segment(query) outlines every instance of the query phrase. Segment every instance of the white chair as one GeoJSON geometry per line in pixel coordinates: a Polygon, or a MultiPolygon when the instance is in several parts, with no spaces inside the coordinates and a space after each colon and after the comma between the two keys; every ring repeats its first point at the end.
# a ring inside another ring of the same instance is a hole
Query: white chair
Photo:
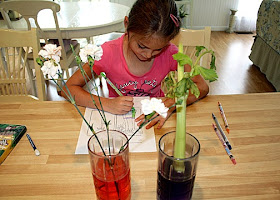
{"type": "Polygon", "coordinates": [[[0,49],[4,56],[0,56],[0,102],[9,101],[17,101],[46,100],[46,94],[45,89],[44,78],[39,65],[37,65],[36,60],[38,56],[39,46],[39,40],[37,34],[37,30],[33,28],[29,31],[22,31],[7,29],[0,29],[0,49]],[[37,97],[30,95],[27,90],[26,68],[28,51],[31,47],[33,50],[34,63],[36,76],[37,97]]]}
{"type": "MultiPolygon", "coordinates": [[[[70,78],[68,69],[76,65],[75,59],[70,47],[70,43],[73,44],[76,53],[78,53],[80,49],[79,43],[75,40],[63,40],[61,32],[58,21],[57,14],[60,10],[60,5],[52,1],[48,0],[15,0],[11,1],[7,1],[0,3],[0,9],[4,19],[9,29],[14,29],[10,20],[7,13],[10,10],[18,12],[25,20],[27,23],[27,27],[30,31],[31,27],[30,19],[34,19],[37,28],[39,33],[40,38],[45,40],[46,43],[56,43],[57,45],[62,47],[62,54],[60,63],[61,67],[66,73],[66,79],[70,78]],[[39,12],[45,9],[50,9],[53,14],[53,19],[50,19],[50,23],[52,20],[55,24],[56,32],[56,38],[48,38],[39,24],[37,18],[39,12]]],[[[32,56],[29,57],[32,58],[32,56]]]]}
{"type": "MultiPolygon", "coordinates": [[[[180,42],[183,46],[184,51],[183,53],[188,55],[194,60],[195,58],[196,46],[204,46],[209,49],[210,45],[211,29],[211,27],[205,27],[204,29],[200,30],[193,30],[181,28],[180,32],[177,37],[174,38],[171,42],[178,46],[180,42]]],[[[209,54],[206,55],[201,58],[201,66],[206,67],[208,66],[209,58],[209,54]]]]}

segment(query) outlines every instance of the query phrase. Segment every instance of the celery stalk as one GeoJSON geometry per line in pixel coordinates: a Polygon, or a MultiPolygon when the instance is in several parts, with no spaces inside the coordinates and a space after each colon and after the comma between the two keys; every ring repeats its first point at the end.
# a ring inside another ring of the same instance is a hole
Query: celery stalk
{"type": "MultiPolygon", "coordinates": [[[[196,83],[192,81],[192,78],[200,74],[205,80],[209,80],[211,82],[217,80],[218,77],[216,71],[215,58],[216,60],[214,51],[208,49],[203,46],[196,46],[196,51],[195,55],[197,58],[194,64],[192,60],[188,55],[183,54],[183,48],[182,44],[179,44],[179,52],[173,55],[173,58],[178,61],[178,67],[177,71],[178,75],[177,83],[173,73],[171,73],[166,77],[165,82],[165,86],[167,87],[167,91],[166,96],[172,98],[176,97],[176,110],[177,114],[176,127],[176,132],[174,148],[174,157],[178,159],[185,158],[186,136],[186,108],[187,100],[189,93],[193,94],[197,98],[199,97],[200,93],[199,89],[196,83]],[[208,53],[212,56],[211,58],[210,69],[203,67],[198,64],[201,58],[208,53]],[[184,72],[184,67],[186,64],[190,65],[192,71],[188,72],[184,72]]],[[[175,170],[179,172],[184,172],[184,167],[182,162],[176,161],[174,164],[175,170]]]]}
{"type": "MultiPolygon", "coordinates": [[[[186,102],[187,98],[186,96],[184,97],[180,97],[183,101],[182,100],[183,103],[179,105],[176,105],[177,118],[176,130],[175,144],[174,151],[174,157],[177,158],[184,158],[185,156],[185,146],[186,140],[185,142],[186,134],[186,102]]],[[[178,74],[178,83],[184,76],[184,66],[180,66],[178,62],[178,70],[177,68],[178,74]]],[[[182,53],[183,53],[183,48],[182,44],[179,44],[179,52],[182,53]]],[[[176,99],[177,102],[180,99],[176,99]]]]}

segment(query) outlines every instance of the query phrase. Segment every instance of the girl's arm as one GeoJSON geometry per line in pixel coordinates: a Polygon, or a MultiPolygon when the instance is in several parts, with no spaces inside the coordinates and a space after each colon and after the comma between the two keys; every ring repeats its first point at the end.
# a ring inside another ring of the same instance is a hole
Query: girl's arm
{"type": "Polygon", "coordinates": [[[193,103],[198,100],[206,96],[209,92],[209,87],[207,83],[203,78],[201,75],[197,75],[199,76],[195,76],[192,80],[196,83],[198,88],[200,92],[200,94],[198,98],[197,98],[192,94],[190,92],[187,100],[187,103],[188,105],[193,103]]]}
{"type": "MultiPolygon", "coordinates": [[[[95,102],[96,102],[96,107],[94,104],[91,97],[90,93],[83,89],[84,85],[86,84],[80,70],[77,70],[69,79],[66,83],[66,84],[68,88],[75,100],[77,104],[77,105],[86,107],[95,108],[97,107],[102,110],[99,100],[98,96],[94,95],[92,95],[95,102]]],[[[133,105],[133,97],[127,96],[123,96],[114,98],[111,99],[103,97],[100,97],[101,103],[102,101],[103,110],[114,114],[124,114],[130,111],[133,105]]],[[[88,64],[84,64],[83,68],[86,74],[88,74],[89,78],[91,79],[93,78],[88,64]]],[[[66,95],[62,92],[62,96],[67,99],[66,95]]],[[[66,91],[65,85],[62,90],[66,91]]]]}
{"type": "MultiPolygon", "coordinates": [[[[201,75],[198,75],[192,78],[192,81],[193,79],[194,83],[196,83],[198,88],[200,92],[200,94],[198,98],[197,98],[192,94],[190,92],[187,100],[187,103],[188,105],[193,103],[198,100],[206,96],[209,92],[209,87],[207,83],[201,75]]],[[[191,69],[191,67],[189,65],[185,65],[185,72],[187,71],[188,73],[191,69]]]]}

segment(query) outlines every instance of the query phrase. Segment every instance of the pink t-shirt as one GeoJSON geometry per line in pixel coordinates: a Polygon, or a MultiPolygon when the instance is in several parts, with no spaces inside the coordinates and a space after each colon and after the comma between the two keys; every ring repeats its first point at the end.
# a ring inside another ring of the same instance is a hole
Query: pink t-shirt
{"type": "MultiPolygon", "coordinates": [[[[94,66],[94,70],[98,75],[101,72],[105,72],[107,76],[111,81],[119,90],[123,95],[132,96],[143,96],[160,97],[165,96],[161,89],[161,82],[170,71],[175,71],[177,68],[177,62],[173,59],[172,55],[178,52],[178,49],[175,45],[171,44],[162,52],[157,56],[155,58],[151,70],[145,74],[141,76],[136,76],[131,73],[130,72],[123,54],[123,41],[124,35],[116,40],[114,40],[107,42],[102,45],[103,53],[101,60],[95,62],[94,66]]],[[[119,96],[110,85],[108,85],[109,93],[109,97],[115,97],[119,96]]]]}

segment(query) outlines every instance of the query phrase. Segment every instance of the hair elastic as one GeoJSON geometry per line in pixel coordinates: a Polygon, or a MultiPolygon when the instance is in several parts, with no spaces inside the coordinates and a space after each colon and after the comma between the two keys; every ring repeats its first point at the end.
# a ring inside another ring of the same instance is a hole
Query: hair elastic
{"type": "Polygon", "coordinates": [[[176,27],[179,27],[179,21],[177,17],[172,14],[170,14],[170,17],[174,23],[176,27]]]}

